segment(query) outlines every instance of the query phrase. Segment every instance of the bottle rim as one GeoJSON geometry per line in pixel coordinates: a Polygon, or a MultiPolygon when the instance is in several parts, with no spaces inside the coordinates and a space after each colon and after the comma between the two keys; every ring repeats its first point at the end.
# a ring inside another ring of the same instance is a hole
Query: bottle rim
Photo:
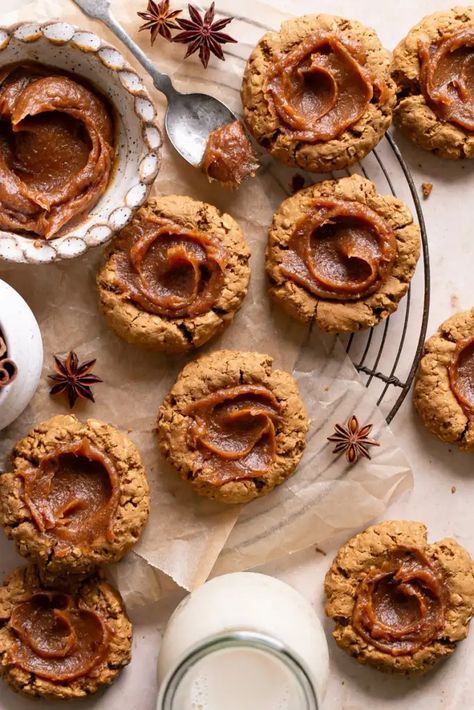
{"type": "Polygon", "coordinates": [[[212,653],[230,648],[250,648],[259,650],[269,653],[281,661],[292,673],[298,683],[306,702],[306,710],[318,710],[319,706],[317,692],[310,675],[303,661],[291,651],[280,641],[270,636],[252,631],[232,631],[211,635],[192,647],[168,673],[161,686],[157,703],[156,710],[177,710],[173,703],[181,683],[193,665],[208,655],[212,653]]]}

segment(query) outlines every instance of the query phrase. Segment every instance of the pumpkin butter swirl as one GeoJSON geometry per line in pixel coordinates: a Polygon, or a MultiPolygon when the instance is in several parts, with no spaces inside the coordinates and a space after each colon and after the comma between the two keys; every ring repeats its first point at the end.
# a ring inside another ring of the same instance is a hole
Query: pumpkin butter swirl
{"type": "Polygon", "coordinates": [[[451,388],[465,413],[469,418],[474,418],[474,335],[458,342],[455,349],[448,369],[451,388]]]}
{"type": "Polygon", "coordinates": [[[312,143],[335,139],[352,126],[364,115],[370,102],[375,98],[383,103],[387,100],[388,88],[383,79],[376,77],[368,65],[365,50],[359,42],[350,39],[335,31],[320,30],[310,34],[291,51],[277,58],[267,80],[266,87],[272,108],[278,117],[284,132],[290,135],[292,139],[312,143]]]}
{"type": "Polygon", "coordinates": [[[84,603],[65,593],[52,591],[40,591],[14,606],[9,622],[9,627],[16,637],[15,641],[7,655],[8,663],[35,675],[53,682],[70,682],[87,675],[103,661],[109,647],[110,633],[104,620],[100,614],[86,607],[84,603]]]}
{"type": "Polygon", "coordinates": [[[317,197],[309,205],[303,218],[298,222],[283,254],[280,268],[283,275],[319,298],[344,301],[361,299],[377,291],[390,275],[397,253],[397,246],[394,231],[385,220],[367,206],[356,201],[347,201],[321,197],[317,197]]]}
{"type": "Polygon", "coordinates": [[[134,222],[123,230],[115,245],[114,259],[117,284],[130,300],[139,305],[146,312],[169,318],[198,316],[211,310],[220,296],[224,285],[224,269],[228,260],[227,250],[218,239],[197,229],[186,228],[168,219],[157,218],[141,222],[134,222]]]}
{"type": "Polygon", "coordinates": [[[71,545],[80,546],[87,546],[101,540],[113,541],[113,523],[120,496],[119,476],[114,462],[103,450],[93,445],[86,438],[56,448],[53,452],[41,457],[37,465],[22,469],[19,474],[23,480],[23,499],[31,514],[35,525],[42,535],[53,539],[57,546],[57,553],[71,545]]]}
{"type": "Polygon", "coordinates": [[[438,638],[445,624],[447,596],[442,575],[435,564],[419,549],[399,547],[385,555],[373,564],[360,584],[356,596],[352,619],[352,624],[355,629],[366,641],[380,650],[393,656],[412,655],[425,645],[438,638]]]}
{"type": "Polygon", "coordinates": [[[104,99],[74,77],[53,68],[31,63],[13,65],[0,69],[0,229],[32,233],[46,239],[54,237],[64,225],[93,207],[106,190],[112,170],[115,151],[112,116],[104,99]]]}
{"type": "Polygon", "coordinates": [[[469,131],[474,131],[474,27],[467,27],[448,35],[443,36],[436,42],[420,41],[418,51],[421,65],[420,80],[422,92],[427,102],[441,119],[454,123],[469,131]]]}
{"type": "Polygon", "coordinates": [[[251,480],[267,473],[275,461],[276,455],[276,430],[280,418],[281,408],[277,398],[266,386],[260,385],[244,384],[220,389],[191,403],[183,412],[192,418],[188,429],[188,445],[197,452],[193,465],[196,474],[205,467],[207,481],[215,485],[222,485],[231,481],[251,480]]]}

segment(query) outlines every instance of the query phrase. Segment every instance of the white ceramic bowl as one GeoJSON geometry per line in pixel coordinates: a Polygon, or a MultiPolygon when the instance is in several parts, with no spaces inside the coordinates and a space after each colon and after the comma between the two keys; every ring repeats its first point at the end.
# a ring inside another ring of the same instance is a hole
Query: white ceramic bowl
{"type": "Polygon", "coordinates": [[[0,230],[0,259],[22,263],[41,263],[76,257],[92,247],[106,242],[131,219],[134,212],[145,200],[159,169],[162,137],[156,122],[156,112],[142,80],[126,61],[119,51],[106,43],[97,35],[63,22],[50,22],[46,24],[24,23],[11,27],[0,27],[0,67],[16,62],[31,61],[53,66],[73,73],[90,81],[108,98],[115,108],[117,123],[117,153],[116,166],[106,191],[95,207],[76,224],[68,229],[67,224],[59,237],[45,240],[0,230]]]}
{"type": "Polygon", "coordinates": [[[18,369],[18,374],[15,380],[4,388],[0,388],[0,430],[4,429],[20,415],[30,402],[38,386],[42,370],[43,360],[43,348],[40,330],[34,315],[25,301],[16,291],[5,282],[0,279],[0,330],[6,342],[8,355],[15,363],[18,369]]]}

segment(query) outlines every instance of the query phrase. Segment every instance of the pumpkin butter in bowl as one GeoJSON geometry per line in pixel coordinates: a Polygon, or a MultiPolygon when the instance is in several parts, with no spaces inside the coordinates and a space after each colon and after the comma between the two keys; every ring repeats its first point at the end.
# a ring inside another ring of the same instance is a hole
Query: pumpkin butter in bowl
{"type": "Polygon", "coordinates": [[[118,52],[92,33],[81,31],[69,24],[58,22],[39,27],[26,24],[0,29],[4,42],[0,44],[0,258],[12,261],[37,263],[78,256],[88,248],[108,241],[118,229],[123,227],[146,198],[159,167],[161,135],[155,121],[155,110],[141,79],[118,52]]]}

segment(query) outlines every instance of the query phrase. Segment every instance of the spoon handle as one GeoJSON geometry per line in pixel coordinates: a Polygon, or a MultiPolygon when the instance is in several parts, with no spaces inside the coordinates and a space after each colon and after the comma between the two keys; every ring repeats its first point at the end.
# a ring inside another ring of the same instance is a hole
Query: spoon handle
{"type": "Polygon", "coordinates": [[[169,76],[160,72],[153,63],[135,42],[131,38],[115,18],[114,18],[109,11],[106,15],[101,17],[102,20],[108,27],[127,47],[135,57],[151,76],[153,80],[155,87],[165,95],[169,102],[178,93],[173,86],[169,76]]]}

